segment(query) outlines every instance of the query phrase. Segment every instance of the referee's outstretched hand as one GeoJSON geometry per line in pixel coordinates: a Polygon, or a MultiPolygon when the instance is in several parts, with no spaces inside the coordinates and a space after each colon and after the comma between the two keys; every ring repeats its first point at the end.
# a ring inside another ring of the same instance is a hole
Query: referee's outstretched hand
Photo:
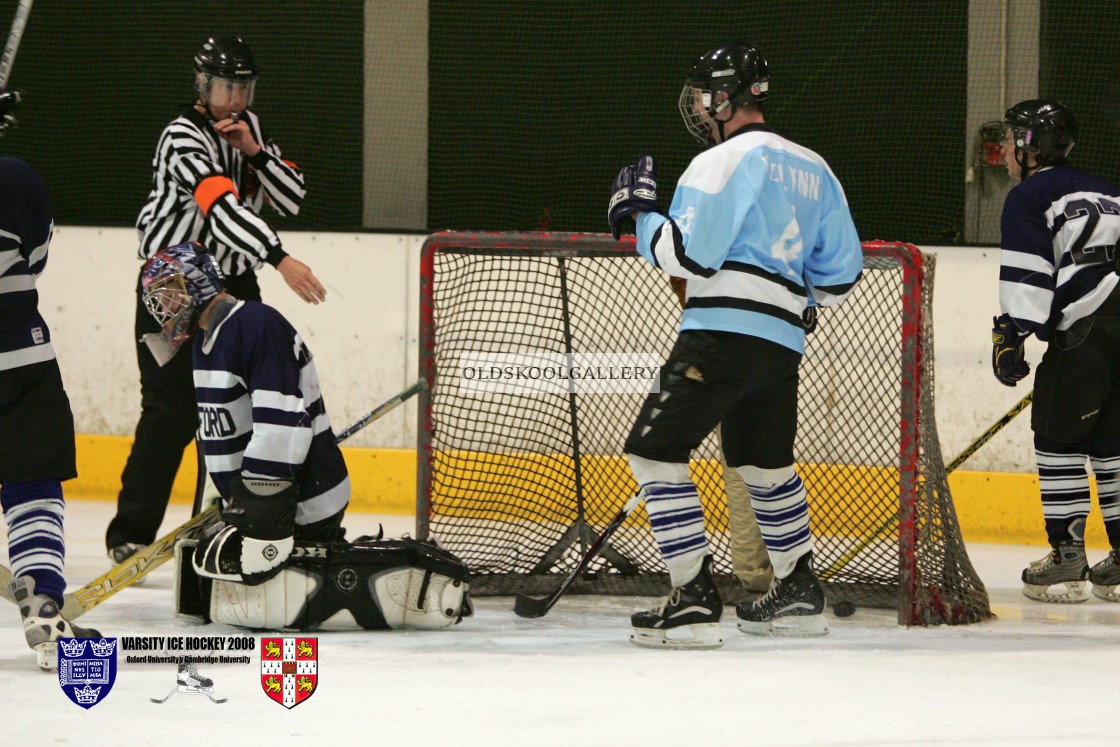
{"type": "Polygon", "coordinates": [[[325,301],[326,291],[324,287],[316,277],[308,266],[289,255],[283,258],[276,267],[290,288],[305,302],[315,304],[325,301]]]}

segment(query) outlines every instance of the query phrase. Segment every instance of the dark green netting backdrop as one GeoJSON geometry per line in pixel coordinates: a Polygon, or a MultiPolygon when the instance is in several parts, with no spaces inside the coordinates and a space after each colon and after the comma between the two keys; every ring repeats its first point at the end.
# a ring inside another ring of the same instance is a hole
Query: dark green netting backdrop
{"type": "Polygon", "coordinates": [[[429,220],[433,227],[499,229],[607,230],[606,206],[610,185],[619,168],[646,151],[658,157],[664,186],[671,187],[700,146],[687,133],[677,111],[677,98],[688,67],[699,53],[728,41],[751,40],[769,61],[771,78],[767,120],[787,135],[824,155],[845,186],[862,237],[900,237],[919,242],[952,239],[962,222],[965,94],[967,79],[967,1],[924,3],[928,10],[915,14],[912,2],[756,0],[752,2],[681,2],[677,1],[513,3],[499,1],[432,3],[431,8],[431,140],[429,220]]]}
{"type": "MultiPolygon", "coordinates": [[[[361,221],[362,131],[363,4],[359,1],[316,4],[292,0],[271,0],[267,3],[122,0],[67,2],[40,0],[34,4],[13,69],[11,86],[25,91],[25,103],[18,112],[21,125],[0,142],[0,152],[23,157],[39,170],[52,197],[57,224],[132,225],[150,187],[151,162],[161,129],[177,115],[180,105],[193,101],[193,54],[208,35],[240,35],[248,42],[262,73],[253,107],[261,117],[265,130],[306,173],[309,193],[298,218],[276,220],[281,228],[355,228],[361,221]]],[[[0,31],[5,40],[17,2],[4,0],[0,31]]]]}
{"type": "MultiPolygon", "coordinates": [[[[1065,100],[1083,124],[1074,161],[1105,177],[1120,181],[1120,85],[1114,51],[1120,43],[1120,4],[1043,0],[1040,6],[1012,1],[1006,19],[1007,40],[1038,39],[1038,65],[969,66],[969,23],[1001,24],[999,3],[970,7],[968,0],[755,0],[537,1],[492,0],[247,2],[112,0],[93,2],[38,1],[32,11],[10,84],[26,92],[20,127],[0,142],[0,152],[24,156],[43,172],[61,224],[131,225],[147,192],[150,160],[160,129],[191,96],[190,57],[205,35],[239,33],[249,41],[263,71],[255,106],[274,138],[306,172],[310,193],[299,217],[276,221],[280,229],[458,229],[604,231],[607,193],[615,172],[644,151],[659,158],[666,207],[674,182],[697,149],[677,117],[676,98],[689,62],[708,47],[740,40],[756,42],[770,62],[772,79],[767,118],[780,131],[824,155],[845,186],[861,236],[931,243],[962,242],[966,196],[965,174],[977,137],[967,123],[969,89],[1003,75],[1014,87],[1065,100]],[[427,50],[427,109],[401,104],[403,127],[363,126],[371,108],[392,111],[397,85],[417,86],[415,66],[393,50],[427,50]],[[386,216],[373,226],[363,220],[363,201],[403,199],[426,207],[426,215],[406,226],[386,216]],[[398,151],[405,166],[428,176],[393,182],[395,174],[362,169],[370,154],[398,151]],[[369,16],[388,31],[372,65],[376,86],[366,89],[369,16]],[[393,19],[426,19],[428,25],[395,37],[393,19]],[[1038,29],[1022,21],[1024,5],[1038,12],[1038,29]]],[[[6,34],[17,1],[0,0],[0,33],[6,34]]],[[[982,117],[998,119],[1009,102],[992,100],[982,117]]]]}
{"type": "Polygon", "coordinates": [[[1120,184],[1120,55],[1120,2],[1085,3],[1075,0],[1045,1],[1041,5],[1039,87],[1041,96],[1056,98],[1071,108],[1079,122],[1079,137],[1070,158],[1074,165],[1120,184]]]}

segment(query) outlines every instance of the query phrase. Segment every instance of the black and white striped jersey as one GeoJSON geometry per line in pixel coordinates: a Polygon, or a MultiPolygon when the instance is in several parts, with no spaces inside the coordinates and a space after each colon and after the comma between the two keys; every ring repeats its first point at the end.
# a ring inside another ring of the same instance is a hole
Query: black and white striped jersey
{"type": "Polygon", "coordinates": [[[1039,170],[1013,188],[1006,198],[1001,219],[1000,300],[1002,313],[1010,315],[1019,330],[1046,341],[1053,330],[1066,330],[1075,322],[1095,312],[1114,290],[1120,280],[1114,269],[1114,259],[1120,239],[1120,189],[1109,182],[1066,165],[1060,165],[1039,170]]]}
{"type": "Polygon", "coordinates": [[[279,312],[263,303],[241,301],[216,311],[212,329],[196,335],[193,345],[193,374],[206,468],[223,498],[230,499],[230,479],[239,474],[245,479],[296,480],[299,485],[296,525],[307,525],[334,515],[346,507],[351,492],[348,471],[334,435],[323,400],[313,358],[297,332],[279,312]]]}
{"type": "Polygon", "coordinates": [[[40,177],[30,165],[18,158],[0,157],[0,370],[7,370],[55,359],[55,354],[51,343],[49,329],[39,312],[36,282],[46,266],[53,225],[50,201],[40,177]]]}
{"type": "Polygon", "coordinates": [[[283,216],[296,215],[306,193],[302,172],[295,164],[282,159],[279,147],[264,136],[258,117],[248,110],[242,115],[262,150],[251,159],[219,137],[204,115],[189,106],[162,131],[152,163],[152,189],[136,223],[140,238],[139,259],[146,260],[162,248],[188,241],[198,241],[214,253],[225,275],[239,275],[268,263],[276,266],[286,255],[275,232],[259,214],[266,203],[283,216]]]}

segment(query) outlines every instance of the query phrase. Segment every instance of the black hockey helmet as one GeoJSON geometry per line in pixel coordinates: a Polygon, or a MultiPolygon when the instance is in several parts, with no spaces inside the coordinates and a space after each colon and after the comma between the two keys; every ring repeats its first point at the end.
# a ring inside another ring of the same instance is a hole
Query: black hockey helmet
{"type": "MultiPolygon", "coordinates": [[[[691,134],[702,143],[713,139],[712,123],[721,125],[715,116],[729,107],[760,103],[767,98],[769,81],[768,63],[753,44],[734,44],[713,49],[701,55],[691,66],[679,99],[679,109],[691,134]]],[[[719,126],[720,138],[716,142],[722,141],[722,126],[719,126]]]]}
{"type": "Polygon", "coordinates": [[[194,55],[195,77],[195,89],[210,118],[215,119],[215,107],[235,118],[245,109],[251,106],[259,70],[248,47],[240,37],[209,37],[194,55]],[[225,111],[222,107],[229,107],[229,112],[225,111]]]}
{"type": "MultiPolygon", "coordinates": [[[[1078,130],[1078,123],[1070,110],[1055,100],[1033,99],[1020,102],[1007,110],[1004,118],[1016,150],[1016,159],[1022,166],[1025,161],[1025,155],[1020,159],[1020,153],[1031,153],[1039,166],[1049,166],[1064,159],[1075,142],[1078,130]]],[[[1024,177],[1027,170],[1024,165],[1024,177]]]]}
{"type": "Polygon", "coordinates": [[[230,80],[256,80],[259,75],[259,70],[248,47],[240,37],[209,37],[194,55],[194,63],[196,71],[209,76],[230,80]]]}

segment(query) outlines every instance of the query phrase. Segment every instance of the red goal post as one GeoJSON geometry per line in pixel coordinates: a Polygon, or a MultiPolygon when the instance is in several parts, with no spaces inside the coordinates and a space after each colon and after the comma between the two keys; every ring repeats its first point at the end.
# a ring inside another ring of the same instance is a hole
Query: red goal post
{"type": "MultiPolygon", "coordinates": [[[[635,253],[632,237],[617,243],[606,234],[439,232],[423,245],[420,279],[420,373],[432,386],[419,397],[417,535],[433,536],[468,563],[475,594],[550,593],[636,487],[621,449],[645,392],[523,391],[478,392],[465,385],[461,365],[465,355],[524,353],[551,355],[646,353],[663,361],[674,341],[681,311],[665,276],[635,253]]],[[[969,560],[954,511],[934,421],[931,304],[935,258],[906,243],[877,241],[864,243],[864,277],[844,305],[823,309],[802,361],[796,461],[808,490],[818,569],[831,601],[896,609],[901,624],[969,623],[991,616],[987,595],[969,560]]],[[[615,534],[610,545],[571,588],[571,593],[661,594],[668,590],[667,574],[641,509],[615,534]]],[[[704,503],[717,580],[727,601],[740,593],[730,563],[729,522],[716,440],[711,435],[694,454],[690,467],[704,503]]]]}

